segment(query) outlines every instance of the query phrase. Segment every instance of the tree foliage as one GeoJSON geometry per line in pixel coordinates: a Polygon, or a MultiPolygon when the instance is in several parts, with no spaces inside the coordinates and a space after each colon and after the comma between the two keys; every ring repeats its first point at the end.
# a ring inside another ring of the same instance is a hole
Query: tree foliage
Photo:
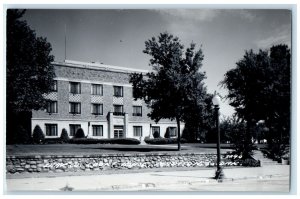
{"type": "Polygon", "coordinates": [[[195,45],[193,42],[184,52],[184,47],[180,42],[179,38],[165,32],[160,34],[157,38],[153,37],[149,40],[145,42],[145,49],[143,52],[151,56],[150,65],[153,67],[153,71],[146,74],[141,74],[135,73],[131,75],[130,80],[133,86],[133,92],[134,98],[142,98],[151,110],[148,116],[157,122],[161,119],[169,119],[177,121],[178,137],[178,148],[180,151],[180,121],[184,121],[184,115],[189,108],[189,105],[191,101],[195,100],[195,95],[199,94],[195,91],[196,88],[205,90],[204,85],[202,81],[206,78],[205,73],[199,71],[202,65],[202,61],[204,57],[201,49],[195,51],[195,45]]]}
{"type": "Polygon", "coordinates": [[[274,143],[278,142],[283,143],[289,143],[290,125],[290,107],[291,103],[290,90],[290,51],[287,45],[277,45],[270,48],[270,51],[259,50],[259,53],[254,53],[253,50],[247,51],[242,59],[236,63],[236,68],[228,71],[225,75],[222,85],[227,88],[229,93],[226,97],[230,100],[230,104],[234,107],[238,117],[247,122],[247,135],[249,139],[251,137],[249,129],[255,126],[256,122],[263,119],[269,130],[269,143],[274,143]]]}
{"type": "Polygon", "coordinates": [[[8,142],[16,142],[11,140],[19,136],[18,133],[18,129],[23,128],[27,129],[29,136],[31,131],[30,124],[31,110],[37,110],[46,106],[47,101],[42,95],[49,92],[53,83],[54,73],[54,69],[51,63],[55,58],[50,54],[52,49],[50,43],[47,42],[46,38],[36,36],[35,31],[30,28],[26,21],[21,19],[26,10],[7,9],[7,27],[6,42],[7,51],[6,63],[7,77],[6,81],[7,91],[6,95],[7,97],[7,134],[8,142]],[[19,120],[16,126],[16,118],[19,120]],[[21,124],[23,120],[25,124],[21,124]]]}

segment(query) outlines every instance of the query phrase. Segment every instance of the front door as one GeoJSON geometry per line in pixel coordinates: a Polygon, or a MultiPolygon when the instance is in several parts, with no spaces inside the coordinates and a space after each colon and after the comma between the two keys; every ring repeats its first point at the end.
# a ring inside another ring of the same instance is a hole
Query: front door
{"type": "Polygon", "coordinates": [[[123,126],[114,126],[114,138],[123,138],[124,137],[123,130],[123,126]]]}

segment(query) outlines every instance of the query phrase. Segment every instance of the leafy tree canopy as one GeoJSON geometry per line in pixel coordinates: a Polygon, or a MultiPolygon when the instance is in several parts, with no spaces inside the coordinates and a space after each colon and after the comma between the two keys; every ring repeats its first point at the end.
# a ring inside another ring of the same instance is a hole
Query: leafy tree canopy
{"type": "MultiPolygon", "coordinates": [[[[201,90],[201,94],[207,92],[203,82],[206,77],[205,73],[200,71],[200,70],[204,56],[201,49],[195,51],[195,45],[193,42],[184,52],[184,47],[180,42],[179,38],[166,32],[160,34],[157,38],[153,37],[149,40],[145,42],[145,49],[143,52],[151,56],[150,64],[153,68],[153,71],[146,74],[141,74],[135,73],[131,75],[130,81],[133,85],[133,92],[134,98],[142,98],[151,109],[149,116],[157,122],[161,119],[166,118],[171,120],[176,119],[178,128],[178,137],[180,137],[180,121],[183,121],[185,112],[189,107],[189,103],[199,97],[199,93],[194,90],[201,90]]],[[[205,97],[200,95],[203,99],[205,97]]]]}
{"type": "Polygon", "coordinates": [[[50,43],[47,42],[46,38],[36,36],[35,31],[28,26],[27,22],[21,19],[25,12],[25,10],[8,9],[7,12],[7,87],[7,104],[10,111],[18,112],[23,111],[30,111],[33,109],[37,110],[45,106],[46,102],[42,94],[49,92],[55,75],[53,67],[51,63],[55,58],[50,54],[52,49],[50,43]]]}

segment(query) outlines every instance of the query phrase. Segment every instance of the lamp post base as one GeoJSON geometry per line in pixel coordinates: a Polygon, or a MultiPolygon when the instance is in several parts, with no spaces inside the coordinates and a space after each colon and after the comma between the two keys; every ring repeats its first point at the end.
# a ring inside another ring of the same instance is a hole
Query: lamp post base
{"type": "Polygon", "coordinates": [[[224,173],[222,168],[220,167],[218,168],[217,169],[217,170],[215,174],[215,178],[218,182],[222,182],[224,178],[224,173]]]}

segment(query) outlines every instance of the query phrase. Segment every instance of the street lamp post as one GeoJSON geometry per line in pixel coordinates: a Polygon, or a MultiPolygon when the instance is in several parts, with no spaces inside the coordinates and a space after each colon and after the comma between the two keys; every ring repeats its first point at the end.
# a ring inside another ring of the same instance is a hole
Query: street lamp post
{"type": "Polygon", "coordinates": [[[215,177],[215,179],[222,181],[222,180],[224,177],[223,171],[220,165],[220,159],[221,161],[220,154],[220,136],[219,119],[219,109],[220,100],[219,96],[215,93],[214,98],[213,96],[212,101],[214,106],[215,118],[216,125],[217,137],[217,169],[215,177]]]}

